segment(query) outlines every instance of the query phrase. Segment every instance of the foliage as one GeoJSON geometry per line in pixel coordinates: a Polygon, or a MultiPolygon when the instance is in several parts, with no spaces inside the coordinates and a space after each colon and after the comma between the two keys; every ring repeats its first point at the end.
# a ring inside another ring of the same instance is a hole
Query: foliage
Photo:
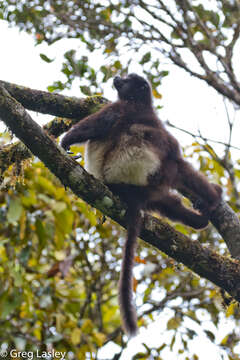
{"type": "MultiPolygon", "coordinates": [[[[63,188],[42,164],[35,162],[30,167],[28,162],[20,177],[16,179],[14,169],[10,168],[5,183],[6,191],[1,193],[0,258],[0,277],[1,281],[0,302],[0,337],[3,344],[7,344],[9,348],[24,350],[48,349],[52,347],[58,351],[71,351],[77,359],[96,358],[99,349],[111,340],[120,346],[119,351],[123,350],[126,344],[121,331],[117,298],[117,283],[121,259],[122,233],[118,227],[108,221],[101,223],[101,215],[63,188]]],[[[213,332],[205,328],[200,309],[205,313],[204,318],[209,316],[217,328],[221,315],[219,311],[220,298],[215,288],[207,282],[194,275],[162,254],[145,246],[139,248],[139,254],[136,258],[136,271],[135,288],[141,316],[138,324],[144,326],[151,322],[157,314],[167,307],[171,310],[167,326],[171,340],[168,346],[160,341],[158,349],[151,349],[145,344],[146,354],[159,354],[167,348],[173,351],[176,347],[176,335],[181,333],[179,354],[188,349],[188,342],[197,335],[196,331],[186,324],[186,317],[202,326],[207,337],[213,342],[217,341],[213,332]]],[[[220,241],[215,238],[213,227],[198,234],[199,241],[210,239],[218,247],[220,241]]],[[[212,160],[208,159],[202,166],[202,170],[216,175],[212,160]]],[[[231,307],[227,315],[237,317],[237,308],[231,307]]],[[[188,231],[181,225],[175,225],[181,231],[188,231]]],[[[139,353],[135,358],[144,358],[139,353]]],[[[201,163],[203,159],[200,152],[199,157],[201,163]]],[[[224,346],[229,345],[225,338],[224,346]]]]}
{"type": "Polygon", "coordinates": [[[78,358],[84,358],[83,354],[93,352],[107,340],[107,335],[120,325],[116,295],[116,285],[117,273],[112,271],[120,259],[116,238],[119,233],[115,226],[107,221],[103,224],[99,222],[102,217],[86,204],[67,192],[40,163],[34,163],[24,172],[22,180],[13,187],[9,176],[7,185],[8,190],[1,194],[1,226],[0,235],[1,239],[0,254],[1,292],[0,296],[1,322],[0,338],[2,343],[6,342],[10,348],[18,348],[28,350],[43,348],[44,343],[48,347],[54,344],[55,348],[75,352],[78,358]]]}

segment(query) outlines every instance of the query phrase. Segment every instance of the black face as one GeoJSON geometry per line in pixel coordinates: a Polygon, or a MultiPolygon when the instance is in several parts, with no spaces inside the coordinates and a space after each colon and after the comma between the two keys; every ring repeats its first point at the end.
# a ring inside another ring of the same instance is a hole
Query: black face
{"type": "Polygon", "coordinates": [[[115,87],[118,92],[119,99],[124,100],[141,103],[147,104],[151,104],[152,99],[151,88],[148,82],[142,77],[134,73],[130,74],[125,78],[122,78],[118,76],[114,78],[114,82],[113,82],[115,87]]]}

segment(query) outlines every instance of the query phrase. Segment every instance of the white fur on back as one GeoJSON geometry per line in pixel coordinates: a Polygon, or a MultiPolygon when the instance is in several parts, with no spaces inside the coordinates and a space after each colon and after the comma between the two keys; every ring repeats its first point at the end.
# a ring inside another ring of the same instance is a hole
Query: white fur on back
{"type": "Polygon", "coordinates": [[[156,153],[142,140],[132,135],[122,134],[119,143],[109,152],[107,152],[111,142],[92,141],[88,141],[85,152],[85,167],[87,171],[97,178],[107,183],[124,183],[142,186],[147,185],[148,176],[153,174],[160,168],[160,160],[156,153]]]}

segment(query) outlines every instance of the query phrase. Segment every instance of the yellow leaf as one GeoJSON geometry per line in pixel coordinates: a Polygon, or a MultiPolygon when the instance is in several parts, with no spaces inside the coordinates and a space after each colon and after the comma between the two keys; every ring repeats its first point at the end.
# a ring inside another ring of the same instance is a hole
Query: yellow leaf
{"type": "Polygon", "coordinates": [[[194,147],[195,146],[199,146],[199,143],[197,142],[193,142],[191,145],[194,147]]]}
{"type": "Polygon", "coordinates": [[[102,346],[106,338],[106,335],[104,333],[98,332],[99,333],[94,333],[94,337],[97,345],[100,347],[102,346]]]}
{"type": "Polygon", "coordinates": [[[68,320],[68,321],[64,323],[64,328],[68,329],[72,329],[76,327],[76,321],[70,320],[68,320]]]}
{"type": "Polygon", "coordinates": [[[4,246],[2,244],[0,247],[0,258],[1,262],[6,262],[8,259],[6,252],[6,250],[4,246]]]}
{"type": "Polygon", "coordinates": [[[65,323],[66,319],[64,315],[59,313],[60,314],[56,314],[56,328],[57,332],[61,333],[62,329],[62,325],[65,323]]]}
{"type": "Polygon", "coordinates": [[[225,336],[222,340],[220,344],[221,345],[223,346],[226,345],[229,337],[229,334],[225,336]]]}
{"type": "Polygon", "coordinates": [[[82,335],[81,329],[77,328],[76,328],[72,331],[71,336],[71,341],[73,345],[78,345],[80,343],[81,339],[81,333],[82,335]]]}
{"type": "Polygon", "coordinates": [[[199,285],[199,279],[196,277],[194,277],[191,281],[191,285],[194,287],[198,287],[199,285]]]}
{"type": "Polygon", "coordinates": [[[158,99],[161,99],[162,97],[162,95],[155,89],[153,89],[152,92],[154,97],[158,99]]]}
{"type": "Polygon", "coordinates": [[[29,259],[28,264],[29,267],[33,267],[37,265],[38,265],[38,263],[37,259],[33,258],[31,259],[29,259]]]}
{"type": "Polygon", "coordinates": [[[215,289],[213,290],[211,290],[209,294],[209,298],[214,298],[216,296],[217,292],[215,289]]]}
{"type": "Polygon", "coordinates": [[[168,321],[167,325],[167,329],[169,330],[173,330],[171,329],[175,330],[179,327],[181,323],[181,319],[179,318],[172,318],[168,321]]]}
{"type": "Polygon", "coordinates": [[[39,321],[37,321],[36,324],[36,326],[33,332],[34,336],[39,340],[43,339],[42,338],[42,333],[41,335],[42,327],[42,323],[39,321]]]}
{"type": "Polygon", "coordinates": [[[117,306],[110,306],[110,307],[105,305],[104,303],[102,307],[103,311],[103,318],[104,322],[108,323],[109,322],[116,318],[117,317],[118,319],[118,316],[116,315],[119,309],[120,308],[116,305],[117,306]]]}
{"type": "Polygon", "coordinates": [[[23,311],[21,311],[19,315],[21,316],[19,317],[23,319],[28,317],[26,316],[29,315],[28,312],[27,313],[24,309],[23,311]]]}
{"type": "Polygon", "coordinates": [[[112,49],[105,49],[105,51],[104,52],[109,54],[110,53],[114,50],[112,49]]]}
{"type": "Polygon", "coordinates": [[[235,306],[236,308],[236,303],[231,303],[228,307],[226,311],[226,317],[228,317],[234,314],[235,306]]]}
{"type": "Polygon", "coordinates": [[[25,211],[23,211],[21,216],[20,219],[20,231],[19,235],[21,240],[23,240],[25,236],[26,224],[26,215],[25,211]]]}
{"type": "Polygon", "coordinates": [[[91,332],[93,328],[93,324],[91,320],[90,319],[86,319],[88,320],[85,320],[81,328],[81,330],[85,333],[89,333],[91,332]]]}

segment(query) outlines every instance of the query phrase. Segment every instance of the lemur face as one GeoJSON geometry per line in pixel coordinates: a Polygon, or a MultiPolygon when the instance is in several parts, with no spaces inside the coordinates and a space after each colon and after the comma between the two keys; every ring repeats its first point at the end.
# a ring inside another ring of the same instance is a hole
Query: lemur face
{"type": "Polygon", "coordinates": [[[138,102],[145,103],[151,103],[151,99],[152,97],[151,92],[151,88],[149,84],[145,79],[138,75],[134,73],[130,74],[125,78],[122,78],[118,76],[114,78],[114,82],[113,83],[115,87],[118,92],[119,99],[122,100],[138,102]]]}

